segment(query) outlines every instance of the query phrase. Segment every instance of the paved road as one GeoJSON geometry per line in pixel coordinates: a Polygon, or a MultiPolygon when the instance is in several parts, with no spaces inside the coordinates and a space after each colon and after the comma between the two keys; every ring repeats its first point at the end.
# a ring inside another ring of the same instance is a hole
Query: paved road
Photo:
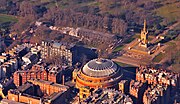
{"type": "Polygon", "coordinates": [[[165,50],[168,46],[169,45],[165,45],[161,47],[159,48],[161,49],[159,49],[154,53],[152,55],[151,61],[154,57],[155,59],[155,55],[156,57],[161,51],[165,50]]]}
{"type": "MultiPolygon", "coordinates": [[[[174,24],[170,26],[169,26],[167,30],[163,31],[164,32],[158,35],[159,36],[163,36],[168,33],[169,30],[171,30],[176,27],[179,23],[180,22],[178,22],[174,24]]],[[[157,39],[155,38],[150,42],[154,43],[157,39]]]]}
{"type": "Polygon", "coordinates": [[[148,65],[144,62],[139,61],[141,60],[136,60],[131,58],[125,57],[121,56],[123,57],[118,57],[115,59],[111,59],[114,61],[123,63],[132,65],[138,67],[140,66],[138,65],[148,65]]]}

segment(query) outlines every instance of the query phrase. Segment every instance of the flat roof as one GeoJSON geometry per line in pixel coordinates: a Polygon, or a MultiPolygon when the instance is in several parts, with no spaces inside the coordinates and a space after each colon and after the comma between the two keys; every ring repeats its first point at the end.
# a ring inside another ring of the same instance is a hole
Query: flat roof
{"type": "Polygon", "coordinates": [[[1,102],[1,104],[24,104],[26,103],[22,103],[11,100],[6,99],[2,99],[1,102]]]}
{"type": "Polygon", "coordinates": [[[62,92],[57,92],[59,93],[55,92],[48,97],[48,99],[55,100],[56,99],[64,93],[64,91],[60,91],[62,92]]]}
{"type": "Polygon", "coordinates": [[[51,85],[53,86],[60,87],[63,88],[61,87],[68,89],[69,87],[65,85],[55,83],[53,84],[51,85]]]}
{"type": "Polygon", "coordinates": [[[33,86],[33,84],[27,83],[21,86],[19,86],[17,90],[23,92],[28,89],[32,86],[33,86]]]}
{"type": "Polygon", "coordinates": [[[0,59],[7,59],[7,57],[5,56],[0,56],[0,59]]]}
{"type": "MultiPolygon", "coordinates": [[[[35,79],[36,80],[32,80],[32,81],[37,82],[38,82],[51,85],[52,84],[54,83],[52,82],[43,80],[39,80],[35,79]]],[[[31,83],[31,79],[30,81],[31,83]]]]}

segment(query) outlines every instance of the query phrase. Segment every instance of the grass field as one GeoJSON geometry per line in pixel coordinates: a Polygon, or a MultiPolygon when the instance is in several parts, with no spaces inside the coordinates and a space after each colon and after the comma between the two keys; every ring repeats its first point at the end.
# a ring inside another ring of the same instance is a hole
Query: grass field
{"type": "Polygon", "coordinates": [[[117,64],[123,67],[134,67],[134,66],[127,64],[119,62],[114,62],[117,64]]]}
{"type": "Polygon", "coordinates": [[[113,52],[117,52],[123,49],[125,47],[123,45],[119,45],[121,46],[116,47],[113,52]]]}
{"type": "Polygon", "coordinates": [[[11,22],[17,22],[19,20],[13,16],[2,14],[0,14],[0,23],[11,22]]]}
{"type": "Polygon", "coordinates": [[[163,17],[166,18],[168,23],[170,23],[176,21],[180,18],[180,14],[179,16],[180,12],[180,10],[178,6],[180,4],[178,1],[177,3],[167,4],[155,10],[155,11],[158,15],[163,17]]]}
{"type": "Polygon", "coordinates": [[[0,28],[5,28],[3,29],[8,28],[12,25],[12,24],[18,21],[18,19],[16,17],[8,15],[2,14],[0,14],[0,28]]]}
{"type": "Polygon", "coordinates": [[[173,42],[169,42],[167,43],[169,46],[176,47],[176,44],[173,42]]]}
{"type": "Polygon", "coordinates": [[[153,62],[160,62],[163,58],[164,57],[163,53],[159,53],[153,60],[153,62]]]}

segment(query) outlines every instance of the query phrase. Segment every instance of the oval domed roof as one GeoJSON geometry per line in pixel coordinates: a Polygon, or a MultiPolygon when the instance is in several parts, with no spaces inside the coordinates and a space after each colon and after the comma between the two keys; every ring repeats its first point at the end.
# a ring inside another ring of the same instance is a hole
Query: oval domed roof
{"type": "Polygon", "coordinates": [[[112,61],[108,59],[97,58],[99,59],[95,59],[90,61],[85,65],[84,66],[82,70],[83,73],[89,76],[94,77],[103,77],[108,76],[115,73],[115,71],[116,73],[118,69],[116,64],[112,61]]]}

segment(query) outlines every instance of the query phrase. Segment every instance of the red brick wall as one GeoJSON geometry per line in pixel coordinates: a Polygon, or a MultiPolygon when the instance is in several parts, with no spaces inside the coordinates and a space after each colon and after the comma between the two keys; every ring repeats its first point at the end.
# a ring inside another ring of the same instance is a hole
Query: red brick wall
{"type": "Polygon", "coordinates": [[[48,81],[50,81],[56,83],[57,83],[56,75],[55,75],[52,73],[53,74],[49,73],[48,76],[48,81]]]}
{"type": "Polygon", "coordinates": [[[29,96],[19,95],[19,94],[16,95],[16,94],[13,94],[11,92],[8,92],[8,99],[11,100],[18,102],[30,103],[30,104],[40,104],[40,100],[39,99],[35,99],[36,98],[28,97],[29,96]],[[31,103],[30,103],[31,102],[31,103]]]}
{"type": "Polygon", "coordinates": [[[12,92],[8,91],[8,99],[11,100],[18,102],[19,100],[19,96],[11,93],[12,92]]]}
{"type": "Polygon", "coordinates": [[[46,95],[50,95],[54,93],[55,92],[63,91],[67,90],[62,87],[63,88],[61,88],[57,86],[49,85],[51,84],[42,83],[37,81],[33,81],[31,80],[32,83],[36,85],[39,85],[41,90],[43,91],[41,92],[48,94],[46,95]]]}
{"type": "Polygon", "coordinates": [[[21,73],[22,79],[22,83],[23,85],[26,81],[27,83],[27,73],[25,72],[23,73],[21,73]]]}
{"type": "Polygon", "coordinates": [[[20,86],[20,83],[21,79],[20,81],[20,76],[16,71],[13,76],[15,77],[13,77],[14,79],[14,83],[16,86],[20,86]]]}
{"type": "Polygon", "coordinates": [[[138,98],[138,91],[137,93],[136,89],[131,89],[130,87],[130,94],[135,97],[138,98]]]}
{"type": "Polygon", "coordinates": [[[34,98],[21,95],[19,97],[19,102],[22,102],[32,104],[40,104],[40,100],[38,99],[36,99],[34,98]]]}
{"type": "Polygon", "coordinates": [[[26,72],[22,72],[24,73],[20,72],[18,75],[18,72],[15,72],[14,75],[14,82],[16,86],[20,86],[21,84],[20,83],[24,84],[26,82],[31,79],[36,79],[47,80],[48,79],[48,75],[46,71],[38,71],[37,73],[35,72],[28,71],[26,72]],[[22,80],[19,78],[22,77],[22,80]]]}

